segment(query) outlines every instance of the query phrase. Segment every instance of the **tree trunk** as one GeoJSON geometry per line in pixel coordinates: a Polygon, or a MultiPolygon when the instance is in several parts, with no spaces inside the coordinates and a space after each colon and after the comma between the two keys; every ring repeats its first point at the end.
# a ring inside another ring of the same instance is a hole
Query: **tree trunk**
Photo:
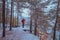
{"type": "Polygon", "coordinates": [[[37,26],[38,16],[38,8],[35,8],[35,14],[36,12],[35,16],[36,14],[35,23],[35,29],[34,34],[37,35],[36,32],[37,34],[37,28],[38,24],[37,26]]]}
{"type": "MultiPolygon", "coordinates": [[[[7,1],[7,7],[6,18],[5,17],[6,21],[5,19],[6,23],[6,24],[10,23],[8,22],[8,18],[9,12],[8,7],[9,3],[8,5],[8,0],[7,1]]],[[[7,25],[7,27],[8,27],[8,26],[7,25]]]]}
{"type": "Polygon", "coordinates": [[[13,6],[13,0],[11,0],[11,11],[10,22],[10,32],[12,29],[12,14],[13,10],[12,12],[13,6]]]}
{"type": "Polygon", "coordinates": [[[37,27],[37,19],[35,19],[35,24],[34,33],[36,36],[37,29],[36,31],[37,27]]]}
{"type": "Polygon", "coordinates": [[[56,15],[56,19],[54,29],[53,40],[57,40],[55,39],[56,37],[56,29],[58,20],[58,16],[59,8],[59,0],[58,1],[57,10],[56,15]]]}
{"type": "Polygon", "coordinates": [[[5,0],[2,0],[3,4],[2,2],[2,18],[3,26],[3,30],[2,37],[5,37],[5,0]]]}
{"type": "Polygon", "coordinates": [[[18,12],[17,14],[17,27],[18,25],[18,12]]]}
{"type": "Polygon", "coordinates": [[[17,26],[19,26],[19,2],[17,0],[17,26]]]}
{"type": "Polygon", "coordinates": [[[32,33],[32,17],[30,17],[30,33],[32,33]]]}

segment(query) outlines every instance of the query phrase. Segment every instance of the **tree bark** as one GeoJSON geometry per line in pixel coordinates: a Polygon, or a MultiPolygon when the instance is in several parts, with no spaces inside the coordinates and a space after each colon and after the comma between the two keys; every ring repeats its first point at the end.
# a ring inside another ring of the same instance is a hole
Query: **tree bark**
{"type": "Polygon", "coordinates": [[[3,30],[2,37],[5,37],[5,0],[2,0],[3,4],[2,2],[2,18],[3,26],[3,30]]]}

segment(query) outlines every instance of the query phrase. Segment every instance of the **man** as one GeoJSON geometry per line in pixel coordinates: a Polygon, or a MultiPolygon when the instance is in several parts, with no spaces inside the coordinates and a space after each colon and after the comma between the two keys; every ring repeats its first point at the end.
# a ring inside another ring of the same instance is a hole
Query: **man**
{"type": "Polygon", "coordinates": [[[24,17],[21,22],[22,22],[22,27],[24,28],[25,21],[24,17]]]}

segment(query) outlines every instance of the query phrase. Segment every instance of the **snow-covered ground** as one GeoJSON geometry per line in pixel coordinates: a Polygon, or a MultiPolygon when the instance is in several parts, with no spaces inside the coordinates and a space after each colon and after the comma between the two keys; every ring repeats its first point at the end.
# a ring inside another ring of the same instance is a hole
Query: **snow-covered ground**
{"type": "Polygon", "coordinates": [[[38,40],[40,39],[36,36],[32,34],[31,34],[28,32],[23,31],[23,29],[19,27],[17,28],[13,28],[12,32],[11,30],[10,32],[7,27],[6,36],[7,37],[2,38],[1,36],[2,34],[2,30],[0,28],[0,40],[38,40]]]}

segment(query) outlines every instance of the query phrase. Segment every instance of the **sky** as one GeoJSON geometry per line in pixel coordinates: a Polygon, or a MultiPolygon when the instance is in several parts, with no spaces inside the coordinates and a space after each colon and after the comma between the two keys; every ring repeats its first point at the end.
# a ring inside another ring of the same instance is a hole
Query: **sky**
{"type": "Polygon", "coordinates": [[[30,17],[29,13],[30,15],[30,9],[26,8],[21,11],[23,11],[22,16],[25,17],[30,17]]]}

